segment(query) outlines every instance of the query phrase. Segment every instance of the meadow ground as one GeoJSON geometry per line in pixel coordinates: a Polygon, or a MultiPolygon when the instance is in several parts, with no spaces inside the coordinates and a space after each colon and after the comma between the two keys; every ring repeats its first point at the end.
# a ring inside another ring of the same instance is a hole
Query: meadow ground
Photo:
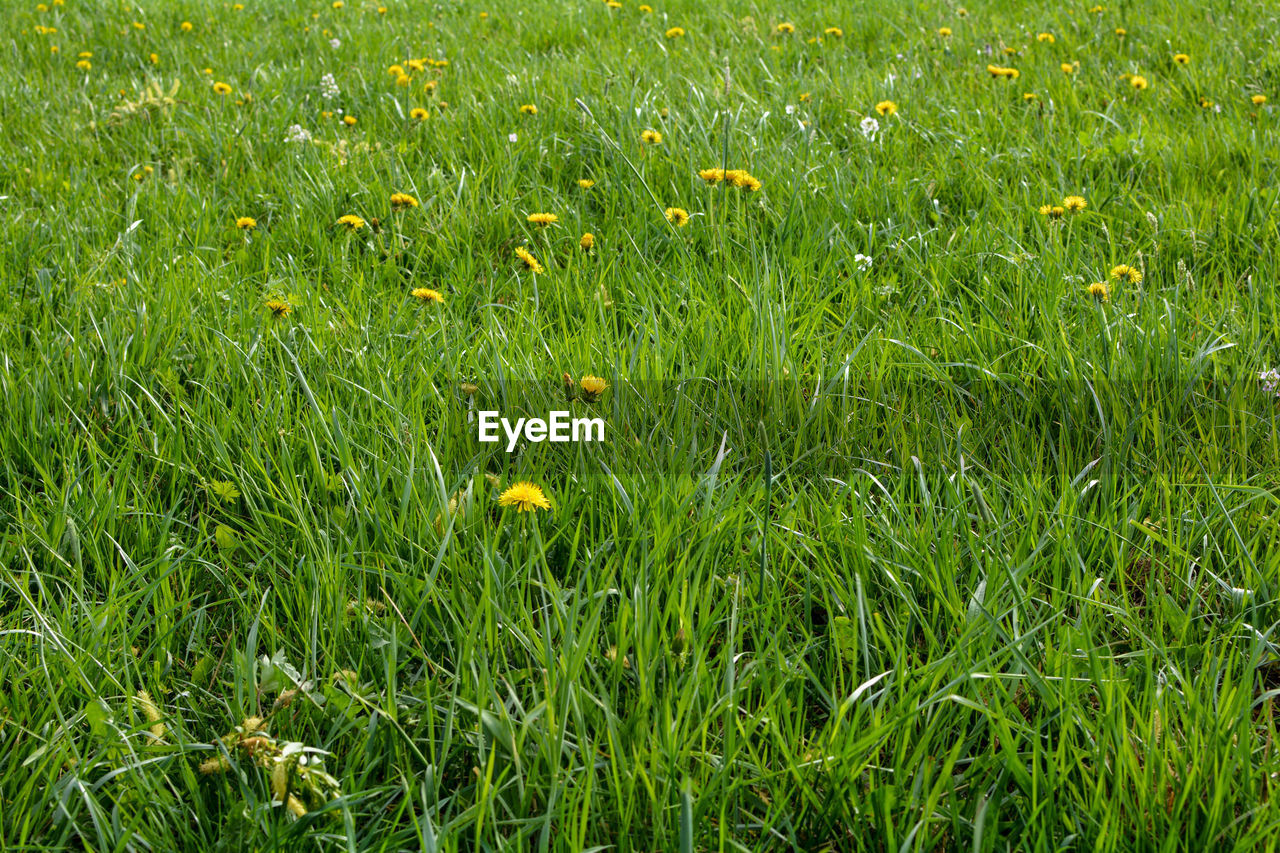
{"type": "Polygon", "coordinates": [[[1276,383],[1277,174],[1280,70],[1275,9],[1264,2],[890,2],[447,2],[279,0],[149,3],[21,0],[0,8],[0,779],[0,848],[114,850],[827,850],[1276,849],[1277,608],[1276,383]],[[477,443],[476,411],[538,416],[558,407],[606,421],[602,444],[477,443]]]}

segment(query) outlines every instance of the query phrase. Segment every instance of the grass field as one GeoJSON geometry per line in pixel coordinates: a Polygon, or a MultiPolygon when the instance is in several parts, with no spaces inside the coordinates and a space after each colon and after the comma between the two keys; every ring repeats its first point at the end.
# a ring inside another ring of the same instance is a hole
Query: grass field
{"type": "Polygon", "coordinates": [[[20,3],[0,7],[0,710],[0,850],[1276,850],[1280,522],[1276,320],[1280,59],[1275,8],[1260,1],[949,3],[684,0],[514,3],[290,0],[20,3]],[[479,443],[477,413],[540,417],[557,408],[606,422],[604,443],[479,443]],[[509,506],[521,482],[540,488],[548,508],[509,506]]]}

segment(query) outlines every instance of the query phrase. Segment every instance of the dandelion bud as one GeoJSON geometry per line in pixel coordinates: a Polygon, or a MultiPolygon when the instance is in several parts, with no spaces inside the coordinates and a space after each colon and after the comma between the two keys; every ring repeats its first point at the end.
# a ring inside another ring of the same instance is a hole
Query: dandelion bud
{"type": "Polygon", "coordinates": [[[571,402],[577,397],[577,387],[570,374],[566,372],[563,375],[563,388],[566,401],[571,402]]]}

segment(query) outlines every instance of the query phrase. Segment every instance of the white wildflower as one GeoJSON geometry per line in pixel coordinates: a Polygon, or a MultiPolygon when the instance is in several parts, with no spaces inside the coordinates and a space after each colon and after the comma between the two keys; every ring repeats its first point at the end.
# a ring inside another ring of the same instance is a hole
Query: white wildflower
{"type": "Polygon", "coordinates": [[[341,94],[340,90],[332,73],[326,73],[321,79],[320,86],[322,97],[327,100],[335,98],[341,94]]]}
{"type": "Polygon", "coordinates": [[[860,125],[860,132],[868,139],[874,139],[880,128],[878,121],[871,116],[867,116],[862,121],[860,125]]]}

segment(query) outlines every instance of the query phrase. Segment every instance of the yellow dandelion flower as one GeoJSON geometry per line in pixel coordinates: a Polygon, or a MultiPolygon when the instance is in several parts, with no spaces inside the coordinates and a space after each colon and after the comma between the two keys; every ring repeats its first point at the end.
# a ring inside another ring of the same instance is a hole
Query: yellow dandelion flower
{"type": "Polygon", "coordinates": [[[726,171],[721,168],[710,168],[700,170],[697,175],[708,184],[714,184],[725,179],[726,171]]]}
{"type": "Polygon", "coordinates": [[[678,227],[682,227],[686,225],[690,218],[689,214],[685,209],[674,207],[670,207],[665,210],[664,214],[667,220],[678,227]]]}
{"type": "Polygon", "coordinates": [[[841,28],[832,26],[824,29],[823,34],[835,38],[843,38],[843,32],[841,28]]]}
{"type": "Polygon", "coordinates": [[[1033,101],[1037,101],[1039,98],[1038,94],[1031,92],[1027,92],[1023,94],[1023,100],[1029,102],[1033,101]]]}
{"type": "Polygon", "coordinates": [[[777,25],[776,30],[778,33],[787,34],[795,33],[795,28],[793,24],[788,22],[784,22],[777,25]]]}
{"type": "Polygon", "coordinates": [[[90,61],[85,59],[80,59],[82,60],[77,61],[76,66],[78,69],[87,71],[91,69],[92,65],[90,61]]]}
{"type": "Polygon", "coordinates": [[[344,8],[345,4],[344,0],[334,0],[330,6],[334,9],[340,9],[344,8]]]}
{"type": "Polygon", "coordinates": [[[1134,90],[1144,90],[1148,88],[1148,81],[1144,76],[1134,75],[1129,78],[1129,83],[1134,90]]]}
{"type": "Polygon", "coordinates": [[[957,16],[962,18],[967,17],[968,13],[964,7],[960,7],[955,10],[955,13],[957,16]]]}
{"type": "Polygon", "coordinates": [[[349,115],[345,115],[342,120],[345,125],[350,126],[354,126],[357,122],[356,117],[349,115]]]}
{"type": "Polygon", "coordinates": [[[1065,74],[1070,75],[1076,70],[1076,66],[1071,63],[1062,63],[1060,66],[1060,70],[1065,74]]]}
{"type": "Polygon", "coordinates": [[[396,77],[396,85],[402,87],[409,87],[412,78],[406,74],[396,77]]]}
{"type": "Polygon", "coordinates": [[[604,379],[591,375],[584,375],[580,382],[580,386],[583,400],[588,403],[593,403],[598,401],[608,386],[604,379]]]}
{"type": "Polygon", "coordinates": [[[1110,294],[1108,285],[1104,282],[1092,282],[1087,289],[1088,294],[1098,301],[1104,303],[1109,302],[1110,294]]]}
{"type": "Polygon", "coordinates": [[[191,22],[187,21],[183,21],[180,25],[181,32],[190,32],[193,30],[193,26],[191,22]]]}
{"type": "Polygon", "coordinates": [[[137,30],[145,30],[146,27],[144,23],[136,21],[132,23],[133,28],[137,30]]]}
{"type": "Polygon", "coordinates": [[[420,107],[412,108],[409,114],[411,119],[421,121],[427,119],[430,113],[425,109],[420,107]]]}
{"type": "Polygon", "coordinates": [[[1174,62],[1180,65],[1188,65],[1191,59],[1190,56],[1184,53],[1176,53],[1173,58],[1174,62]]]}
{"type": "Polygon", "coordinates": [[[937,30],[937,34],[942,38],[950,38],[952,35],[952,29],[949,27],[942,27],[937,30]]]}
{"type": "Polygon", "coordinates": [[[536,274],[542,274],[545,270],[533,254],[525,247],[516,247],[515,254],[523,263],[526,269],[536,274]]]}
{"type": "Polygon", "coordinates": [[[593,180],[588,178],[582,178],[577,181],[579,187],[583,189],[589,189],[593,187],[597,183],[593,180]]]}
{"type": "Polygon", "coordinates": [[[393,209],[399,210],[409,208],[415,208],[419,206],[419,202],[413,195],[397,192],[390,195],[390,202],[393,209]]]}
{"type": "Polygon", "coordinates": [[[1037,42],[1053,44],[1057,41],[1053,34],[1045,32],[1042,32],[1037,34],[1036,38],[1037,42]]]}
{"type": "Polygon", "coordinates": [[[527,216],[528,222],[539,227],[545,227],[554,224],[558,221],[558,215],[551,213],[532,213],[527,216]]]}
{"type": "Polygon", "coordinates": [[[1054,219],[1061,218],[1066,210],[1063,207],[1046,204],[1039,207],[1039,213],[1054,219]]]}
{"type": "Polygon", "coordinates": [[[519,112],[526,115],[538,115],[538,108],[532,104],[524,104],[519,107],[519,112]]]}
{"type": "Polygon", "coordinates": [[[1134,284],[1141,282],[1143,278],[1142,272],[1136,268],[1129,265],[1122,264],[1114,267],[1110,270],[1110,277],[1116,280],[1123,281],[1127,283],[1134,284]]]}
{"type": "Polygon", "coordinates": [[[672,27],[665,32],[665,37],[669,39],[673,39],[682,37],[686,34],[684,28],[678,27],[672,27]]]}
{"type": "Polygon", "coordinates": [[[1123,38],[1127,35],[1127,30],[1123,28],[1116,28],[1114,32],[1116,36],[1123,38]]]}
{"type": "Polygon", "coordinates": [[[1214,107],[1214,102],[1206,97],[1201,95],[1198,100],[1199,106],[1204,109],[1210,109],[1214,107]]]}
{"type": "Polygon", "coordinates": [[[397,78],[405,74],[405,69],[399,64],[393,64],[387,68],[387,74],[393,78],[397,78]]]}
{"type": "Polygon", "coordinates": [[[236,227],[241,230],[251,230],[257,227],[257,222],[255,218],[246,216],[243,216],[236,219],[236,227]]]}
{"type": "Polygon", "coordinates": [[[408,68],[415,72],[421,73],[425,71],[426,67],[426,61],[422,59],[411,59],[407,61],[408,68]]]}
{"type": "Polygon", "coordinates": [[[579,242],[580,248],[585,251],[591,251],[593,248],[595,239],[593,234],[589,232],[582,234],[579,242]]]}
{"type": "Polygon", "coordinates": [[[1083,197],[1075,195],[1065,196],[1063,202],[1063,206],[1067,212],[1076,213],[1084,210],[1087,206],[1087,202],[1083,197]]]}
{"type": "Polygon", "coordinates": [[[275,318],[282,318],[287,316],[293,311],[292,306],[287,300],[273,299],[267,300],[264,304],[275,318]]]}
{"type": "Polygon", "coordinates": [[[640,137],[643,142],[648,144],[657,145],[663,143],[663,136],[659,131],[651,129],[647,129],[641,133],[640,137]]]}
{"type": "Polygon", "coordinates": [[[411,296],[423,302],[429,302],[442,303],[445,301],[443,296],[438,291],[424,287],[416,288],[411,291],[411,296]]]}
{"type": "Polygon", "coordinates": [[[646,4],[642,4],[638,6],[638,11],[645,14],[653,13],[653,8],[646,4]]]}
{"type": "Polygon", "coordinates": [[[1267,104],[1267,96],[1263,94],[1255,94],[1250,99],[1251,103],[1256,106],[1261,106],[1267,104]]]}
{"type": "Polygon", "coordinates": [[[875,106],[875,111],[881,116],[887,116],[895,114],[898,110],[898,106],[895,102],[888,100],[879,102],[875,106]]]}
{"type": "Polygon", "coordinates": [[[354,214],[348,214],[339,218],[335,223],[342,226],[353,232],[365,228],[366,223],[364,219],[354,214]]]}
{"type": "Polygon", "coordinates": [[[213,90],[216,94],[225,96],[232,92],[232,87],[224,82],[215,82],[213,85],[213,90]]]}
{"type": "Polygon", "coordinates": [[[538,509],[549,510],[551,506],[542,489],[538,485],[526,481],[517,483],[502,492],[499,498],[499,506],[508,507],[514,506],[518,512],[533,512],[538,509]]]}

